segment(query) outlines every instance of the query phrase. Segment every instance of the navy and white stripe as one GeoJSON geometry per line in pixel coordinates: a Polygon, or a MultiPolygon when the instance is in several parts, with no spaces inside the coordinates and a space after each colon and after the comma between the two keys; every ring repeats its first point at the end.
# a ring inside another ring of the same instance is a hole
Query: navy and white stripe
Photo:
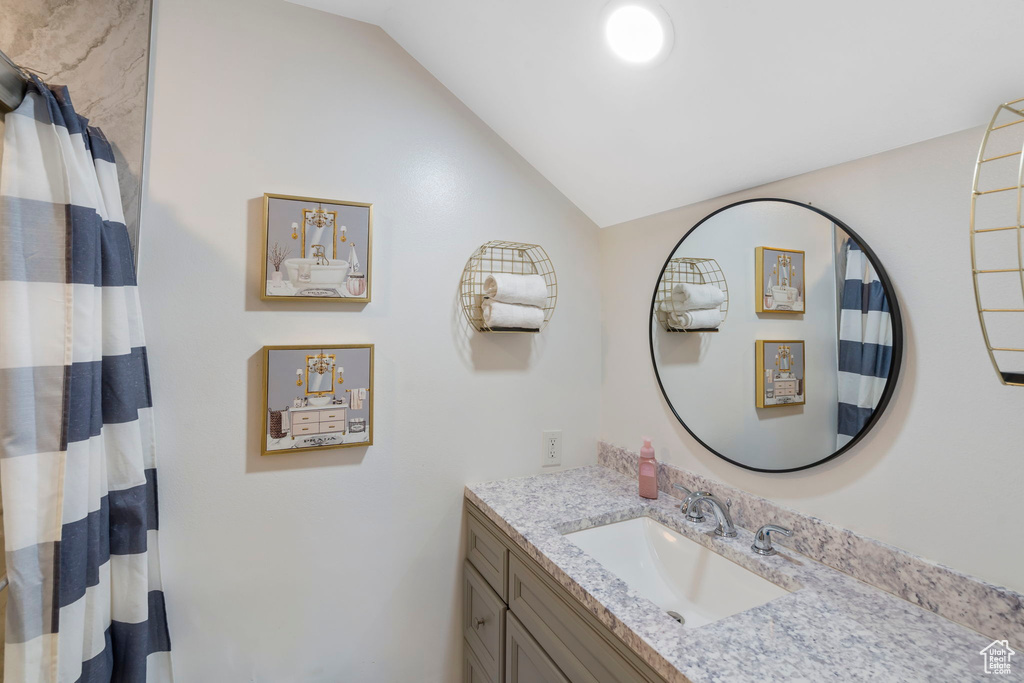
{"type": "Polygon", "coordinates": [[[0,480],[4,504],[4,529],[9,587],[4,675],[6,683],[166,682],[171,680],[168,633],[157,553],[157,474],[154,453],[151,391],[132,254],[124,221],[112,149],[103,134],[75,112],[66,89],[33,80],[22,104],[5,118],[4,156],[0,168],[0,480]]]}
{"type": "Polygon", "coordinates": [[[882,397],[888,378],[893,356],[892,325],[888,300],[883,286],[869,260],[857,243],[851,239],[846,242],[846,274],[842,289],[839,325],[838,374],[838,421],[837,448],[846,445],[866,425],[882,397]]]}

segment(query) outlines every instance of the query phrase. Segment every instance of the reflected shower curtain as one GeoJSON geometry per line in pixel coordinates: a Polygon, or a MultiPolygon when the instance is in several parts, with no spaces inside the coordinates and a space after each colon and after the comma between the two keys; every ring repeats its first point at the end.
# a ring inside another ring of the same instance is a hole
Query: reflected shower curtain
{"type": "Polygon", "coordinates": [[[866,425],[877,406],[885,388],[892,359],[892,327],[888,303],[883,286],[869,260],[856,242],[849,238],[844,247],[846,274],[842,289],[839,325],[838,418],[837,449],[845,446],[866,425]]]}
{"type": "Polygon", "coordinates": [[[169,641],[157,552],[157,499],[150,389],[132,254],[125,226],[111,147],[101,132],[74,111],[66,88],[47,86],[33,78],[23,103],[5,118],[5,142],[0,174],[0,471],[9,590],[4,676],[5,683],[65,683],[170,681],[169,641]]]}

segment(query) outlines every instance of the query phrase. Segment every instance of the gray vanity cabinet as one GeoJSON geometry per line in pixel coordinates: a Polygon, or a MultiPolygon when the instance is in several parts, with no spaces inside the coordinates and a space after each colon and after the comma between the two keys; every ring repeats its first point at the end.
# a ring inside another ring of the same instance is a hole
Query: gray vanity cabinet
{"type": "Polygon", "coordinates": [[[465,549],[463,605],[464,646],[466,650],[464,680],[468,683],[663,683],[664,679],[659,676],[539,565],[522,550],[477,508],[467,501],[465,520],[465,549]]]}
{"type": "Polygon", "coordinates": [[[570,683],[551,659],[511,613],[507,616],[506,637],[506,683],[570,683]]]}

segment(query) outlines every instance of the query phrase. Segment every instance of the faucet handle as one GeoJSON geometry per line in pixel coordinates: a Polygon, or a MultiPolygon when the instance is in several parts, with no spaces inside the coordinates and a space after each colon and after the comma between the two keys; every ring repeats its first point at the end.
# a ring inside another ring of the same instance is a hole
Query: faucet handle
{"type": "Polygon", "coordinates": [[[672,483],[672,487],[682,492],[684,496],[689,496],[692,492],[691,490],[677,483],[672,483]]]}
{"type": "Polygon", "coordinates": [[[672,486],[676,489],[683,493],[684,498],[679,511],[687,515],[687,519],[692,522],[703,521],[703,517],[698,510],[693,517],[687,514],[687,506],[691,497],[696,493],[678,483],[673,483],[672,486]]]}
{"type": "Polygon", "coordinates": [[[773,532],[782,534],[787,537],[792,536],[792,531],[788,529],[772,524],[766,524],[759,528],[755,535],[754,544],[750,547],[755,553],[766,556],[776,555],[777,552],[772,545],[770,534],[773,532]]]}
{"type": "Polygon", "coordinates": [[[692,491],[679,484],[673,484],[673,487],[686,494],[680,506],[680,512],[686,515],[687,521],[694,522],[701,522],[705,519],[698,506],[691,505],[691,502],[710,494],[705,491],[692,491]]]}

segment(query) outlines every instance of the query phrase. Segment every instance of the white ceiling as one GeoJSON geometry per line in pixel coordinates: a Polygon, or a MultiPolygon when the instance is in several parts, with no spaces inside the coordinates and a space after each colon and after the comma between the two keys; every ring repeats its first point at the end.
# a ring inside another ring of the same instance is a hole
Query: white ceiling
{"type": "Polygon", "coordinates": [[[998,103],[1024,96],[1024,0],[660,0],[674,24],[675,48],[663,63],[648,69],[627,66],[607,51],[599,19],[606,0],[290,0],[379,25],[598,224],[603,227],[985,123],[998,103]]]}

